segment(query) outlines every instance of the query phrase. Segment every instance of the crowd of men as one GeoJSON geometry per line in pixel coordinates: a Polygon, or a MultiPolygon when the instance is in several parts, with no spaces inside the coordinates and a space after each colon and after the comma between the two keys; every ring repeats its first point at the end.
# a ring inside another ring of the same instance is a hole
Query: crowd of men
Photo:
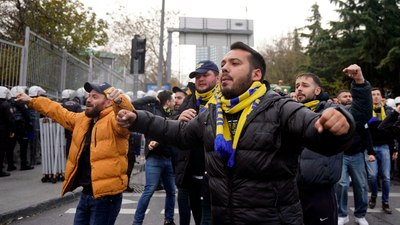
{"type": "MultiPolygon", "coordinates": [[[[347,203],[350,180],[353,187],[355,203],[354,217],[357,224],[364,225],[369,224],[365,217],[368,207],[372,209],[379,205],[384,213],[393,213],[389,204],[390,180],[394,169],[392,164],[398,153],[400,98],[384,100],[381,90],[375,88],[365,79],[359,66],[354,64],[343,69],[343,75],[352,80],[350,89],[340,91],[334,100],[324,91],[318,76],[309,72],[297,75],[294,93],[283,93],[279,90],[271,90],[265,75],[265,61],[258,52],[241,42],[235,42],[222,60],[220,68],[210,60],[200,61],[189,75],[195,81],[184,87],[175,87],[170,91],[161,91],[134,99],[108,84],[85,83],[82,90],[87,91],[79,98],[73,98],[73,90],[64,92],[62,104],[38,95],[31,95],[25,88],[13,93],[4,87],[0,87],[1,111],[0,129],[2,138],[13,139],[16,134],[16,113],[9,100],[11,95],[20,107],[50,117],[67,129],[68,157],[62,195],[82,185],[83,189],[73,224],[114,224],[122,204],[122,191],[134,191],[129,185],[130,174],[144,134],[145,140],[145,188],[139,200],[133,221],[134,225],[143,224],[147,208],[153,194],[161,184],[166,191],[164,224],[174,224],[174,211],[177,192],[180,225],[188,225],[192,216],[196,224],[320,224],[341,225],[349,222],[347,203]],[[377,203],[378,186],[382,187],[381,205],[377,203]]],[[[27,160],[21,156],[21,169],[28,169],[27,160]]],[[[8,176],[3,170],[1,176],[8,176]]]]}

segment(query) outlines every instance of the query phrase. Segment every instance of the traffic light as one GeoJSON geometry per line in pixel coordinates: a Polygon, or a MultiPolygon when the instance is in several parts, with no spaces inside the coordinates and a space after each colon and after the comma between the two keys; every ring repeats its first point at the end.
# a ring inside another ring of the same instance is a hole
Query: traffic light
{"type": "Polygon", "coordinates": [[[144,38],[140,38],[140,36],[136,34],[132,40],[131,59],[131,66],[130,73],[133,74],[134,74],[134,61],[135,59],[138,60],[138,66],[137,70],[139,74],[144,74],[145,68],[145,63],[146,43],[146,39],[144,38]]]}

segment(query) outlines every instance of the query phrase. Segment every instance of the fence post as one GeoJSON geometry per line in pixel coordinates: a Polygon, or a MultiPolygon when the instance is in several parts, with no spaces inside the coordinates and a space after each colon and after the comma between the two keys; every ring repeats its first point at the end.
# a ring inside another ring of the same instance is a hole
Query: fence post
{"type": "Polygon", "coordinates": [[[19,85],[22,86],[27,86],[27,80],[28,62],[29,45],[30,33],[30,28],[28,27],[26,27],[25,32],[25,36],[24,45],[22,49],[21,59],[20,72],[19,85]]]}
{"type": "Polygon", "coordinates": [[[111,70],[111,65],[109,65],[107,69],[107,82],[112,85],[114,86],[111,72],[112,68],[111,70]]]}
{"type": "Polygon", "coordinates": [[[93,80],[93,56],[90,52],[89,65],[89,71],[88,82],[92,82],[93,80]]]}
{"type": "Polygon", "coordinates": [[[64,89],[65,89],[66,85],[65,86],[67,77],[66,71],[67,69],[67,54],[65,50],[63,50],[62,55],[61,72],[61,81],[59,93],[61,94],[64,89]]]}

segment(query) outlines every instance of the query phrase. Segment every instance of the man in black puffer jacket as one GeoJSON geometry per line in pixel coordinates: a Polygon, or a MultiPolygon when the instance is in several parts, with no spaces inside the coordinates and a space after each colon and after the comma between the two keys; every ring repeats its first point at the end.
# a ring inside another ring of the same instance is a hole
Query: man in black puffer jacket
{"type": "Polygon", "coordinates": [[[224,57],[221,63],[220,85],[222,96],[216,95],[215,103],[209,102],[207,109],[188,122],[165,120],[150,113],[138,110],[133,112],[122,110],[118,113],[117,119],[120,126],[127,127],[150,136],[156,140],[169,142],[184,148],[200,144],[204,144],[206,168],[209,176],[209,184],[212,208],[212,223],[220,225],[257,224],[291,224],[300,225],[304,223],[297,188],[296,176],[298,171],[298,158],[304,146],[326,155],[333,155],[346,149],[351,142],[355,126],[354,121],[349,113],[339,108],[326,110],[321,114],[315,113],[289,98],[281,96],[271,90],[267,90],[267,85],[261,83],[266,68],[264,60],[260,54],[242,42],[236,42],[231,45],[231,49],[224,57]]]}
{"type": "MultiPolygon", "coordinates": [[[[189,203],[187,207],[191,210],[196,225],[207,225],[211,223],[211,209],[209,200],[208,181],[207,173],[205,170],[205,158],[203,149],[203,145],[194,146],[190,149],[183,149],[179,151],[176,163],[176,183],[178,187],[178,201],[179,207],[180,225],[190,224],[190,210],[184,210],[184,200],[189,203]],[[185,191],[189,193],[185,200],[185,191]]],[[[178,120],[187,122],[191,120],[200,112],[206,109],[208,102],[214,100],[214,95],[219,89],[218,85],[219,71],[218,66],[213,62],[209,60],[205,60],[197,63],[196,70],[190,73],[189,77],[195,80],[193,94],[187,96],[177,112],[178,120]]]]}
{"type": "MultiPolygon", "coordinates": [[[[173,156],[172,148],[163,142],[155,142],[152,138],[145,134],[146,141],[145,150],[146,161],[145,164],[145,180],[146,178],[145,188],[138,202],[138,205],[135,214],[133,224],[136,225],[140,225],[143,223],[150,200],[156,190],[160,180],[163,182],[166,194],[165,203],[165,214],[164,225],[175,225],[174,220],[175,196],[175,179],[172,162],[172,154],[173,156]]],[[[165,90],[160,92],[156,98],[149,96],[133,101],[133,106],[145,109],[147,111],[159,116],[164,119],[166,119],[170,116],[174,106],[174,101],[171,90],[170,92],[165,90]]]]}
{"type": "MultiPolygon", "coordinates": [[[[308,225],[320,224],[333,225],[338,225],[338,217],[336,196],[334,186],[340,179],[342,170],[343,157],[342,153],[328,157],[310,150],[306,148],[302,153],[300,159],[300,171],[298,180],[299,186],[300,199],[302,204],[304,216],[304,223],[308,225]]],[[[352,84],[351,91],[353,98],[352,104],[347,107],[355,119],[357,127],[363,127],[368,121],[371,115],[372,105],[372,101],[370,93],[371,85],[363,77],[360,67],[354,64],[343,70],[348,76],[354,80],[352,84]]],[[[321,97],[324,95],[319,77],[311,73],[297,75],[296,82],[296,92],[298,101],[315,112],[320,113],[331,107],[337,107],[337,105],[328,102],[321,97]]],[[[344,151],[343,148],[340,152],[344,151]]]]}

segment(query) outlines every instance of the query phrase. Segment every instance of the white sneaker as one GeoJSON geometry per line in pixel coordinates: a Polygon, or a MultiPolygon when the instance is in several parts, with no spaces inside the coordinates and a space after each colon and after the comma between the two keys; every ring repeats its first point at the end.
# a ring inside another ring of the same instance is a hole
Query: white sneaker
{"type": "Polygon", "coordinates": [[[349,216],[345,216],[347,217],[338,217],[338,225],[343,225],[349,222],[349,216]]]}
{"type": "Polygon", "coordinates": [[[363,217],[359,218],[355,217],[355,223],[359,224],[360,225],[369,225],[368,221],[364,218],[366,217],[363,217]]]}

